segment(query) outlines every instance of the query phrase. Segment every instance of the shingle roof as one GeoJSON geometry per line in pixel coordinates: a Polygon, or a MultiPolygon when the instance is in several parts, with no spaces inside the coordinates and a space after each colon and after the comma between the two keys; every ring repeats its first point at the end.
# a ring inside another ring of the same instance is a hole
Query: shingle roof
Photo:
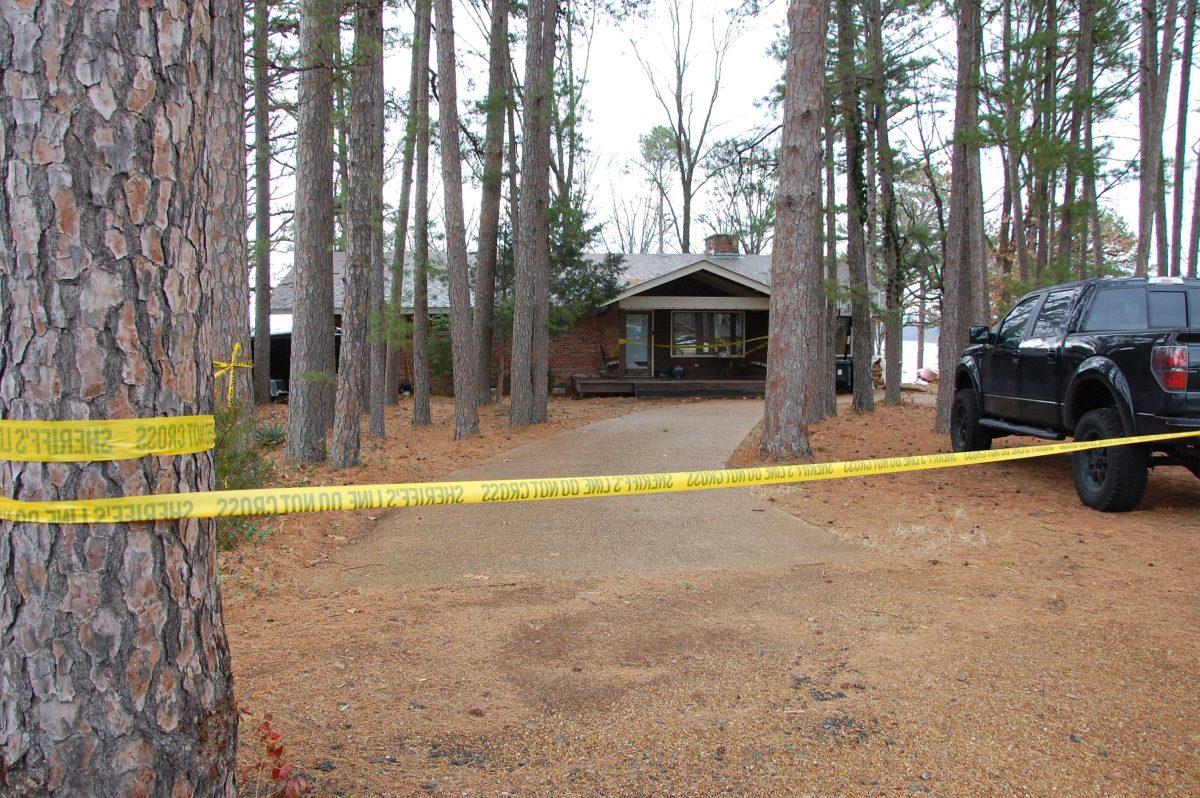
{"type": "MultiPolygon", "coordinates": [[[[771,281],[771,255],[650,254],[623,254],[626,288],[650,280],[702,261],[709,261],[769,286],[771,281]]],[[[449,308],[448,288],[443,277],[445,266],[445,254],[441,252],[430,252],[430,259],[435,271],[429,279],[429,306],[432,311],[445,311],[449,308]]],[[[293,304],[293,270],[289,271],[271,291],[271,313],[291,313],[293,304]]],[[[343,276],[346,257],[345,252],[337,251],[333,255],[335,313],[341,313],[344,290],[343,276]]],[[[411,253],[407,253],[404,275],[403,304],[405,310],[411,310],[413,261],[411,253]]],[[[847,283],[848,273],[843,262],[839,267],[839,281],[847,283]]],[[[385,279],[385,296],[390,294],[391,275],[390,270],[385,279]]],[[[587,255],[595,259],[603,258],[604,254],[587,255]]]]}
{"type": "MultiPolygon", "coordinates": [[[[433,269],[428,282],[428,301],[430,309],[436,311],[445,311],[449,309],[448,288],[441,275],[445,270],[445,254],[441,252],[430,252],[430,261],[433,269]]],[[[293,313],[294,293],[294,269],[290,269],[271,292],[271,313],[293,313]]],[[[344,294],[344,278],[346,255],[345,251],[334,251],[333,256],[334,290],[334,312],[341,314],[344,294]]],[[[402,307],[411,312],[413,297],[412,279],[415,261],[411,253],[406,253],[402,299],[402,307]]],[[[390,267],[385,276],[385,297],[390,296],[392,277],[390,267]]]]}

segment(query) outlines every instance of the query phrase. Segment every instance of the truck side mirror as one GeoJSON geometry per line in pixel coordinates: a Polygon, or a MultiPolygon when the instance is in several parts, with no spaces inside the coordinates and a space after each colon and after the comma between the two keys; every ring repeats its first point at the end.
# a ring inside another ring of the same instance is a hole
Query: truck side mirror
{"type": "Polygon", "coordinates": [[[972,325],[969,329],[969,341],[973,344],[988,344],[991,340],[991,336],[990,327],[983,325],[972,325]]]}

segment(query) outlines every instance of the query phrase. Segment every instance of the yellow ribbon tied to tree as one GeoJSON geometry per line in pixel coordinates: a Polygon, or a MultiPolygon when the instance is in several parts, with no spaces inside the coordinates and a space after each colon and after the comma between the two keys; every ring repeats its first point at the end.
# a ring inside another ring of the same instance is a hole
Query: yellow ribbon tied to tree
{"type": "Polygon", "coordinates": [[[236,368],[253,368],[253,363],[249,361],[238,361],[242,344],[234,341],[229,361],[213,361],[216,368],[213,375],[217,378],[227,377],[227,406],[232,406],[235,393],[236,368]]]}

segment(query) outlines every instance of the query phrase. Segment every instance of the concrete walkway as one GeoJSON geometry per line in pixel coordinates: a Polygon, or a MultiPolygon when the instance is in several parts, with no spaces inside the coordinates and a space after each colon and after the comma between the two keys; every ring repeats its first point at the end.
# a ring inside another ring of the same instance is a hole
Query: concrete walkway
{"type": "MultiPolygon", "coordinates": [[[[504,580],[647,574],[845,560],[853,551],[826,532],[770,505],[749,488],[671,494],[506,504],[415,508],[396,511],[380,520],[371,535],[338,551],[337,562],[320,569],[317,580],[324,589],[370,588],[504,580]]],[[[592,424],[523,446],[454,475],[454,479],[593,475],[719,468],[762,416],[762,401],[720,400],[660,407],[592,424]]]]}

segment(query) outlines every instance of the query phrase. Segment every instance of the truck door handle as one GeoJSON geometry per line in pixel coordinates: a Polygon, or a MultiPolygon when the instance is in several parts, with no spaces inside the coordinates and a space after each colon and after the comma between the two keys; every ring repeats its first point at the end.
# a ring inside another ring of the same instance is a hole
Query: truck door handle
{"type": "Polygon", "coordinates": [[[1046,353],[1046,359],[1050,361],[1055,361],[1058,357],[1058,353],[1055,351],[1050,351],[1046,353]]]}

